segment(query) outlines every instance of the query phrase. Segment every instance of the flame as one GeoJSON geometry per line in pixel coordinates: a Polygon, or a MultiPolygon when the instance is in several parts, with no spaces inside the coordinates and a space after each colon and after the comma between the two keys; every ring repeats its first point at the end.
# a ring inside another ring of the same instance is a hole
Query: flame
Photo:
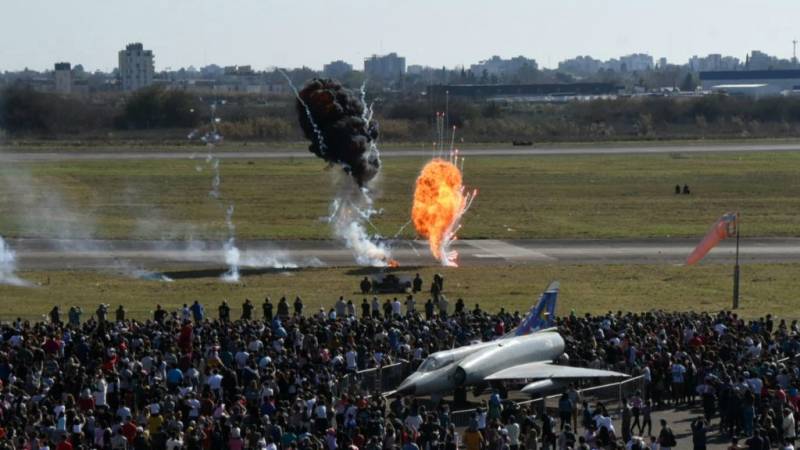
{"type": "Polygon", "coordinates": [[[462,181],[462,173],[458,166],[458,158],[457,153],[452,153],[450,160],[435,158],[425,165],[417,179],[412,210],[412,220],[418,233],[429,240],[429,246],[433,256],[446,266],[457,266],[457,251],[450,250],[450,246],[456,238],[456,233],[460,227],[460,221],[463,215],[468,209],[477,191],[466,193],[462,181]]]}

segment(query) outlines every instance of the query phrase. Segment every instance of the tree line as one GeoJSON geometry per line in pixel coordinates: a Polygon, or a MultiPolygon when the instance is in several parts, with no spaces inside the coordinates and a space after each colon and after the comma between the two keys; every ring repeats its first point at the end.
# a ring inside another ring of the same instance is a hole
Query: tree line
{"type": "MultiPolygon", "coordinates": [[[[552,141],[749,137],[790,137],[800,134],[800,98],[784,97],[754,98],[713,94],[699,97],[621,97],[614,99],[557,103],[525,103],[481,101],[451,98],[448,107],[449,123],[458,128],[458,136],[469,142],[509,142],[513,140],[552,141]]],[[[113,94],[85,98],[43,93],[24,86],[13,86],[0,91],[0,128],[7,137],[58,139],[102,137],[106,139],[122,131],[136,133],[154,139],[163,139],[168,136],[184,136],[191,130],[209,128],[211,119],[210,103],[225,104],[217,109],[220,120],[217,126],[226,139],[248,141],[302,141],[293,98],[285,96],[232,95],[211,97],[157,87],[150,87],[129,95],[113,94]]],[[[423,96],[382,94],[373,99],[383,141],[430,142],[435,138],[435,111],[443,109],[442,105],[433,105],[423,96]]]]}

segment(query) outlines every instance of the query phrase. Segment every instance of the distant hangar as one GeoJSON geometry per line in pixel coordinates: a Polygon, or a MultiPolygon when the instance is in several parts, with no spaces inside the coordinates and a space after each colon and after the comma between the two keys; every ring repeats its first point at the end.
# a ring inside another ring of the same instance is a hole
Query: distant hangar
{"type": "Polygon", "coordinates": [[[722,92],[734,95],[746,95],[755,97],[785,95],[800,92],[800,70],[789,69],[791,70],[751,70],[729,71],[700,71],[699,77],[703,91],[722,92]]]}

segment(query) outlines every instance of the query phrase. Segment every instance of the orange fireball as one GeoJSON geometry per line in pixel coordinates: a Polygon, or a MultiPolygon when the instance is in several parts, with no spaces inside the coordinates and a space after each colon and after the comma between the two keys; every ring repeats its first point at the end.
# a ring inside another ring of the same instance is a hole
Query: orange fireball
{"type": "Polygon", "coordinates": [[[412,210],[412,220],[419,235],[428,239],[430,249],[434,257],[441,261],[443,265],[456,266],[457,253],[449,248],[459,227],[460,219],[471,203],[475,193],[465,194],[462,182],[462,172],[454,162],[436,158],[425,165],[417,179],[412,210]]]}

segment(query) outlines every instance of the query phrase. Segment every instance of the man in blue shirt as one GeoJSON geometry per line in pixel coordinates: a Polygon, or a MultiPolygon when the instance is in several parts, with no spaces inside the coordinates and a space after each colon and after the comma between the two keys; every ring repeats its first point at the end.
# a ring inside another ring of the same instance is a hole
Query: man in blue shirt
{"type": "Polygon", "coordinates": [[[167,373],[167,382],[168,386],[171,391],[175,390],[182,383],[183,379],[183,374],[181,370],[176,366],[172,366],[172,367],[167,373]]]}
{"type": "Polygon", "coordinates": [[[201,323],[204,319],[204,308],[196,299],[190,308],[195,322],[196,323],[201,323]]]}

